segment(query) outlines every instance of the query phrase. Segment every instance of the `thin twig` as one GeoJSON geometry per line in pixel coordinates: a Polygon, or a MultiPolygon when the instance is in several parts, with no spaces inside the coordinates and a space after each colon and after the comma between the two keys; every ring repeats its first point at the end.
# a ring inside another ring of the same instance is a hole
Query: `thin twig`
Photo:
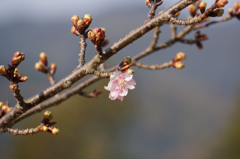
{"type": "Polygon", "coordinates": [[[78,68],[82,67],[85,63],[85,53],[87,45],[85,36],[82,34],[79,35],[80,43],[79,41],[80,49],[79,58],[78,62],[79,62],[78,68]]]}
{"type": "Polygon", "coordinates": [[[220,19],[212,21],[207,23],[195,25],[194,29],[193,27],[194,30],[198,29],[205,28],[214,24],[221,23],[219,22],[224,22],[232,19],[234,16],[227,16],[225,17],[224,17],[220,19]]]}
{"type": "Polygon", "coordinates": [[[9,124],[15,119],[28,110],[32,108],[38,104],[54,96],[60,92],[70,87],[75,83],[87,75],[84,73],[87,72],[92,69],[98,67],[99,65],[107,60],[116,53],[133,42],[138,39],[151,30],[157,26],[158,26],[168,21],[170,17],[167,16],[167,15],[176,13],[186,7],[192,3],[198,1],[196,0],[183,0],[178,3],[147,23],[130,33],[118,42],[105,51],[104,51],[102,57],[98,54],[91,60],[80,69],[75,71],[65,78],[60,81],[54,85],[48,88],[42,92],[27,100],[28,107],[26,109],[19,111],[20,110],[15,107],[10,112],[3,116],[0,120],[0,128],[4,128],[5,127],[9,124]]]}
{"type": "Polygon", "coordinates": [[[42,126],[42,124],[41,124],[35,128],[25,129],[20,129],[6,128],[5,131],[14,135],[31,135],[41,132],[40,129],[42,126]]]}
{"type": "Polygon", "coordinates": [[[166,62],[162,64],[158,65],[149,65],[138,62],[133,63],[133,65],[137,66],[135,67],[151,70],[160,70],[168,68],[172,66],[172,61],[168,62],[166,62]]]}
{"type": "Polygon", "coordinates": [[[171,36],[172,40],[176,38],[177,30],[177,28],[175,24],[170,23],[171,32],[171,36]]]}

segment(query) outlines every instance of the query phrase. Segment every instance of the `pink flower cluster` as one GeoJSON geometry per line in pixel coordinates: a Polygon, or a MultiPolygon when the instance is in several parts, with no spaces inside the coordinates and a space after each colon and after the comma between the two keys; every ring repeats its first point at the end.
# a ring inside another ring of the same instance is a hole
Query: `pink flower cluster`
{"type": "Polygon", "coordinates": [[[131,89],[135,89],[136,82],[135,81],[133,78],[133,75],[130,73],[123,73],[119,71],[115,71],[110,77],[110,80],[107,87],[106,85],[104,88],[109,91],[110,91],[109,98],[112,100],[118,99],[122,101],[125,95],[126,96],[128,93],[128,89],[133,90],[131,89]]]}

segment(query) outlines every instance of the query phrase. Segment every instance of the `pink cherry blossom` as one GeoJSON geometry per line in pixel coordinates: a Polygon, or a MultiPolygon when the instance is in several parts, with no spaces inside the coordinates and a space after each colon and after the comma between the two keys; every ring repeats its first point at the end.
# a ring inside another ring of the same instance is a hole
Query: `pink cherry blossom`
{"type": "Polygon", "coordinates": [[[135,89],[136,82],[135,81],[133,78],[133,75],[130,73],[123,73],[119,71],[115,71],[110,77],[110,80],[107,87],[106,85],[104,88],[109,91],[110,91],[109,98],[112,100],[118,99],[122,101],[125,95],[126,96],[128,93],[128,89],[133,90],[131,89],[135,89]]]}

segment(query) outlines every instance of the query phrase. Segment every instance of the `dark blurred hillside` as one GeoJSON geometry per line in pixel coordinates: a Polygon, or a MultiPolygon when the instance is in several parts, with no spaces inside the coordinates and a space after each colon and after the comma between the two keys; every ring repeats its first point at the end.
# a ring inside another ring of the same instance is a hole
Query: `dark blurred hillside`
{"type": "MultiPolygon", "coordinates": [[[[238,48],[239,30],[239,22],[234,20],[201,31],[211,38],[204,43],[204,50],[198,50],[196,46],[178,44],[171,48],[160,51],[142,61],[152,64],[168,61],[179,51],[187,52],[186,68],[182,70],[169,69],[161,71],[148,71],[135,68],[136,89],[130,92],[123,102],[109,100],[107,91],[97,99],[86,99],[80,96],[76,96],[58,106],[51,109],[61,133],[57,137],[49,134],[40,134],[26,137],[22,136],[16,137],[6,134],[0,134],[0,150],[1,158],[7,159],[44,158],[64,158],[109,159],[115,158],[120,159],[144,159],[148,158],[153,159],[161,158],[196,159],[204,158],[215,145],[215,143],[227,130],[233,110],[235,110],[235,99],[240,77],[239,62],[240,56],[238,48]]],[[[0,27],[0,63],[5,65],[10,62],[14,51],[24,51],[27,59],[19,66],[20,73],[29,77],[29,81],[20,85],[24,97],[29,97],[48,87],[49,83],[45,76],[34,69],[34,65],[38,60],[39,53],[43,51],[48,54],[49,62],[55,62],[58,67],[56,75],[57,81],[69,74],[77,65],[77,55],[79,51],[78,38],[70,33],[71,24],[70,17],[59,22],[39,24],[19,20],[10,25],[0,27]]],[[[105,27],[107,31],[107,37],[112,44],[136,27],[142,24],[146,16],[145,8],[135,8],[98,15],[97,19],[93,21],[92,27],[105,27]]],[[[106,66],[111,66],[119,63],[123,57],[130,55],[132,56],[146,48],[150,42],[152,37],[151,33],[121,51],[108,62],[106,66]]],[[[15,102],[8,87],[8,81],[0,77],[0,101],[8,100],[12,106],[15,102]]],[[[22,128],[34,126],[41,120],[41,113],[18,124],[22,128]]],[[[169,25],[162,28],[160,43],[170,39],[169,25]]],[[[104,90],[103,86],[107,84],[107,79],[87,89],[90,91],[94,89],[104,90]]],[[[95,53],[93,47],[89,41],[86,56],[88,61],[95,53]]],[[[190,34],[187,38],[192,38],[195,34],[190,34]]]]}

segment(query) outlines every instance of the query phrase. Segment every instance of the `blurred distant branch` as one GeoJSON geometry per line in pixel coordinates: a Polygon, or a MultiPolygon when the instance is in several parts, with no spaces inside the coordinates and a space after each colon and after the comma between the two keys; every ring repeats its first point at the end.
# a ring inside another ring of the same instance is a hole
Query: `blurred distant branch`
{"type": "Polygon", "coordinates": [[[150,9],[146,20],[143,25],[131,32],[108,48],[104,50],[101,48],[106,45],[105,32],[105,28],[92,28],[88,29],[92,21],[91,15],[86,14],[82,19],[75,15],[71,19],[73,25],[71,31],[75,35],[79,37],[79,41],[80,49],[77,69],[58,82],[55,81],[54,76],[56,69],[56,64],[52,63],[49,67],[47,57],[46,53],[40,53],[40,59],[35,65],[36,70],[46,74],[50,82],[51,86],[30,98],[26,100],[21,96],[18,82],[24,82],[28,79],[22,77],[15,68],[24,60],[24,54],[19,52],[15,54],[12,63],[13,69],[7,69],[2,65],[0,68],[0,75],[5,76],[10,82],[10,88],[13,92],[18,102],[13,108],[8,105],[0,103],[1,108],[0,117],[0,132],[8,132],[15,135],[22,135],[33,134],[42,131],[47,131],[56,134],[60,131],[53,126],[56,122],[49,122],[52,118],[49,112],[44,112],[44,118],[37,128],[19,130],[11,128],[16,123],[27,117],[28,117],[47,108],[58,105],[70,97],[76,94],[89,98],[97,98],[103,91],[95,91],[88,93],[83,90],[100,79],[110,78],[110,83],[104,88],[110,92],[109,98],[113,100],[118,99],[123,100],[123,97],[126,96],[128,89],[134,89],[136,84],[132,78],[134,71],[129,67],[134,66],[141,68],[152,70],[159,70],[171,67],[178,69],[184,68],[184,64],[182,61],[186,59],[186,54],[182,52],[176,54],[171,61],[161,64],[154,65],[150,64],[145,64],[138,61],[153,53],[172,46],[177,42],[187,44],[196,44],[199,49],[203,48],[202,41],[207,40],[207,35],[201,33],[199,29],[203,28],[229,20],[235,17],[239,19],[240,15],[240,6],[234,6],[234,10],[230,11],[228,16],[212,21],[208,21],[209,17],[219,17],[223,15],[223,8],[227,2],[226,0],[217,0],[212,4],[210,8],[206,8],[206,2],[201,2],[197,0],[182,0],[155,16],[156,9],[164,2],[161,0],[146,0],[145,3],[150,9]],[[104,63],[117,53],[153,29],[154,29],[153,38],[148,47],[140,53],[136,54],[133,58],[127,57],[122,60],[120,64],[110,68],[105,68],[104,63]],[[160,36],[160,27],[165,24],[170,25],[171,31],[171,39],[159,44],[158,43],[160,36]],[[85,62],[85,55],[87,44],[85,39],[89,38],[96,49],[96,55],[89,61],[85,62]],[[187,7],[192,17],[187,19],[177,19],[180,12],[187,7]],[[196,30],[198,29],[192,39],[183,38],[189,33],[196,30]],[[74,84],[87,76],[93,76],[70,89],[74,84]],[[186,25],[185,28],[178,32],[177,25],[186,25]]]}

